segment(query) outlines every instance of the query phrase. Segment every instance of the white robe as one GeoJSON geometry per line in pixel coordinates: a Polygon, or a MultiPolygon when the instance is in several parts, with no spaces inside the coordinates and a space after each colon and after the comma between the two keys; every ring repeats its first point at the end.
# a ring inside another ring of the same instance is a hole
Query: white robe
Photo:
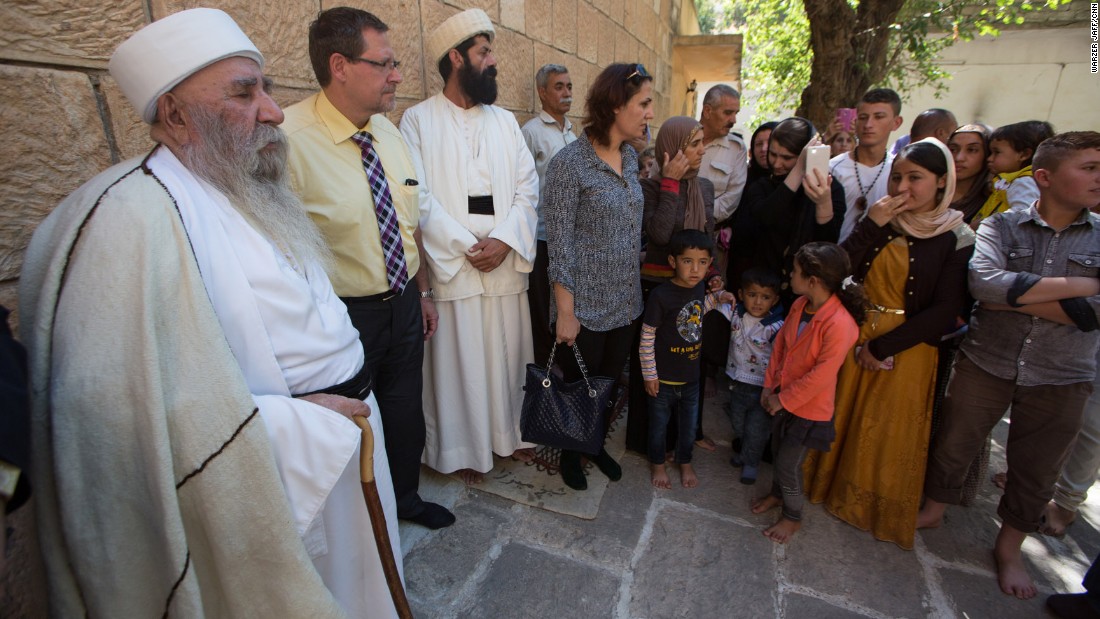
{"type": "Polygon", "coordinates": [[[536,249],[538,179],[533,161],[514,116],[500,107],[479,105],[466,111],[456,106],[440,93],[405,111],[400,127],[423,185],[420,222],[423,242],[440,317],[438,331],[426,345],[424,366],[426,442],[423,462],[444,473],[467,468],[487,473],[493,466],[492,453],[505,456],[528,444],[521,442],[519,424],[526,364],[534,359],[526,288],[536,249]],[[513,248],[502,264],[490,273],[479,272],[466,260],[469,248],[484,238],[496,238],[513,248]],[[492,188],[494,216],[468,214],[468,196],[484,195],[486,186],[492,188]]]}
{"type": "MultiPolygon", "coordinates": [[[[352,378],[363,364],[364,354],[357,333],[322,269],[317,264],[304,265],[305,275],[295,270],[280,251],[252,227],[218,190],[192,175],[167,148],[160,148],[147,163],[175,199],[193,247],[202,278],[227,341],[242,370],[265,424],[298,531],[323,581],[350,617],[390,617],[396,615],[380,565],[360,485],[359,468],[361,430],[343,415],[290,395],[322,389],[352,378]]],[[[365,400],[373,412],[369,418],[374,434],[374,469],[398,570],[402,565],[396,510],[377,402],[372,394],[365,400]]]]}

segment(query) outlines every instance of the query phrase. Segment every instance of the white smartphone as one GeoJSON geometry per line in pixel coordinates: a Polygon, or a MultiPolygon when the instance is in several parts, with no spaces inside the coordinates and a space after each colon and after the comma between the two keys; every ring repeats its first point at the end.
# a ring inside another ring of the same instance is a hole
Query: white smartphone
{"type": "Polygon", "coordinates": [[[806,174],[809,175],[811,170],[820,170],[822,177],[827,177],[828,173],[828,166],[831,154],[831,148],[827,145],[813,146],[807,148],[806,161],[806,174]]]}

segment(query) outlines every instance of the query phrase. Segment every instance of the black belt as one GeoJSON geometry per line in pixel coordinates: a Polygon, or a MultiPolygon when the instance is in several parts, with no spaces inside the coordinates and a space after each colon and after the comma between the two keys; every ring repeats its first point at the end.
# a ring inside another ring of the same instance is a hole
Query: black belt
{"type": "Polygon", "coordinates": [[[346,305],[354,303],[385,302],[401,296],[404,291],[400,292],[386,291],[386,292],[360,297],[341,297],[341,299],[346,305]]]}
{"type": "Polygon", "coordinates": [[[333,386],[302,394],[295,395],[296,398],[319,394],[329,394],[342,396],[352,399],[365,400],[371,392],[373,387],[373,379],[369,371],[366,363],[364,363],[360,370],[353,377],[348,380],[333,386]]]}
{"type": "Polygon", "coordinates": [[[494,215],[493,197],[490,195],[485,196],[472,196],[468,197],[468,213],[475,215],[494,215]]]}

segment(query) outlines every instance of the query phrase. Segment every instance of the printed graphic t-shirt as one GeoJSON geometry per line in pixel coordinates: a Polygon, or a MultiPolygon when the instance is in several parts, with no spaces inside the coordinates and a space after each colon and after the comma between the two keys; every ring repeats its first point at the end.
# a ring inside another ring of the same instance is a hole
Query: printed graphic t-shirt
{"type": "Polygon", "coordinates": [[[655,347],[656,369],[661,382],[682,383],[699,381],[700,375],[700,363],[702,328],[704,309],[705,283],[701,282],[693,288],[685,288],[668,281],[655,288],[650,294],[646,305],[643,323],[656,328],[655,347]]]}

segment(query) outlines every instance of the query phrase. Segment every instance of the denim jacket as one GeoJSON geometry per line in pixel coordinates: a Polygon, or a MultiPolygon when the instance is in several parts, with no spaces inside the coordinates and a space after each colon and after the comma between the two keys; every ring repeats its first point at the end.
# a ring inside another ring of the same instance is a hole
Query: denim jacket
{"type": "Polygon", "coordinates": [[[992,374],[1024,386],[1068,384],[1093,380],[1096,374],[1096,350],[1100,342],[1100,332],[1097,328],[1100,311],[1100,296],[1062,300],[1061,305],[1076,325],[1064,325],[1012,311],[993,311],[982,308],[981,302],[1016,305],[1018,299],[1042,277],[1082,276],[1096,278],[1100,264],[1100,216],[1086,211],[1066,229],[1057,232],[1044,222],[1034,204],[1028,208],[1003,212],[983,221],[977,232],[977,241],[969,272],[970,292],[979,303],[972,316],[968,334],[961,349],[977,366],[992,374]]]}

